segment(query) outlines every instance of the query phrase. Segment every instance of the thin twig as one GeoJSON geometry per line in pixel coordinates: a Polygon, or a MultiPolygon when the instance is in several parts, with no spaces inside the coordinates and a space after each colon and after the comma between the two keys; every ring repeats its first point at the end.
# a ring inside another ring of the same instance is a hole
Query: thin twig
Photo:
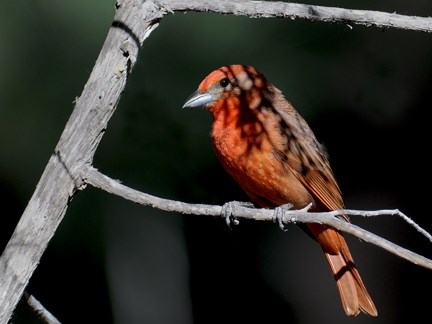
{"type": "Polygon", "coordinates": [[[226,14],[243,15],[256,18],[267,18],[274,17],[294,19],[299,18],[315,21],[337,23],[342,23],[350,26],[355,24],[359,25],[380,27],[381,28],[394,28],[432,33],[432,18],[428,17],[409,16],[391,13],[367,10],[358,10],[293,3],[289,2],[256,1],[206,0],[161,0],[157,2],[169,12],[180,11],[189,11],[210,12],[226,14]]]}
{"type": "Polygon", "coordinates": [[[413,221],[413,220],[397,209],[386,210],[372,211],[362,211],[346,209],[341,210],[329,212],[329,214],[334,216],[347,215],[355,216],[372,217],[385,215],[396,216],[400,217],[407,223],[411,226],[415,228],[417,231],[423,235],[432,243],[432,235],[425,230],[413,221]]]}
{"type": "Polygon", "coordinates": [[[50,312],[32,295],[26,292],[24,292],[24,298],[27,303],[32,310],[38,315],[36,316],[45,322],[45,323],[50,324],[60,324],[61,322],[50,312]]]}
{"type": "MultiPolygon", "coordinates": [[[[305,209],[301,210],[288,210],[284,211],[284,223],[318,223],[328,225],[357,237],[366,242],[373,244],[413,263],[432,270],[432,260],[426,258],[399,246],[377,235],[363,229],[355,225],[334,217],[338,215],[359,215],[364,216],[397,215],[406,220],[407,217],[397,210],[365,211],[351,210],[347,209],[320,213],[309,212],[305,209]]],[[[212,216],[223,216],[223,206],[199,204],[191,204],[158,197],[147,194],[128,187],[115,180],[114,180],[103,174],[93,167],[86,167],[83,171],[82,178],[85,182],[95,187],[137,203],[166,211],[188,214],[212,216]]],[[[276,217],[273,209],[255,209],[239,205],[232,210],[233,217],[276,222],[276,217]]],[[[410,220],[410,225],[413,225],[414,221],[410,220]]],[[[428,238],[431,236],[426,231],[422,230],[427,233],[428,238]]],[[[417,229],[421,228],[416,224],[417,229]]]]}

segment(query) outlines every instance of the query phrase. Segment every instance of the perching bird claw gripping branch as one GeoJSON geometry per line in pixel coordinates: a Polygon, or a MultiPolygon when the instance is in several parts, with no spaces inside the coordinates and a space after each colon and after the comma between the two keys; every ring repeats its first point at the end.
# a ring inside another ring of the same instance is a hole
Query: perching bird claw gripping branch
{"type": "MultiPolygon", "coordinates": [[[[345,215],[367,217],[375,217],[388,215],[401,217],[405,221],[432,242],[432,236],[397,209],[390,210],[365,211],[346,209],[320,213],[313,213],[305,209],[301,210],[292,210],[284,209],[283,224],[310,223],[316,223],[329,225],[339,230],[357,237],[366,242],[377,246],[406,260],[415,264],[432,270],[432,260],[412,252],[359,227],[353,224],[340,220],[335,216],[345,215]]],[[[83,176],[88,184],[105,191],[136,203],[170,212],[201,216],[206,216],[225,217],[223,211],[223,206],[200,204],[191,204],[158,197],[133,189],[103,174],[93,167],[87,167],[83,172],[83,176]]],[[[237,205],[231,212],[231,216],[238,218],[251,219],[259,221],[266,221],[277,222],[277,218],[273,209],[257,208],[252,208],[240,205],[237,205]]]]}

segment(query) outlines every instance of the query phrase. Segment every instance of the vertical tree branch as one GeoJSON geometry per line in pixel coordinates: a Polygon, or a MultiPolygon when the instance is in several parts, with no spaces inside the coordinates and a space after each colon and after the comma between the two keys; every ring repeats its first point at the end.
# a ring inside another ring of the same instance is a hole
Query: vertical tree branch
{"type": "Polygon", "coordinates": [[[29,280],[37,266],[42,255],[66,212],[70,200],[76,192],[84,187],[84,182],[80,179],[78,170],[84,165],[91,165],[94,153],[100,141],[108,122],[115,110],[129,74],[136,61],[139,49],[144,40],[155,27],[163,12],[156,7],[153,1],[141,1],[125,0],[118,1],[115,20],[108,34],[92,72],[80,98],[78,98],[72,114],[55,149],[55,153],[51,156],[33,195],[0,259],[0,323],[7,323],[29,280]]]}

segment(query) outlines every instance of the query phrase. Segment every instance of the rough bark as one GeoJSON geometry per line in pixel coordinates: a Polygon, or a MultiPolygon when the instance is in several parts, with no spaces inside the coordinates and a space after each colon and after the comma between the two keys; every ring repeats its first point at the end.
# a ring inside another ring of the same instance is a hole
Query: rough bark
{"type": "Polygon", "coordinates": [[[137,58],[139,47],[162,15],[160,11],[152,1],[141,1],[125,0],[117,2],[117,9],[114,21],[87,83],[81,95],[76,101],[75,107],[57,145],[21,218],[13,234],[0,259],[0,323],[6,323],[10,317],[49,242],[65,214],[69,203],[76,192],[86,186],[79,176],[81,168],[85,165],[91,165],[95,151],[107,126],[108,122],[115,110],[121,94],[125,87],[127,78],[137,58]]]}

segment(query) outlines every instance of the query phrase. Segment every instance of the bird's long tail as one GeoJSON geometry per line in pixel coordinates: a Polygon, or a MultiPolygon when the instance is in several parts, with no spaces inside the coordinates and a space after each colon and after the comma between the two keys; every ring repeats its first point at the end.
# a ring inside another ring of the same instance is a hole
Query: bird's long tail
{"type": "Polygon", "coordinates": [[[308,224],[309,228],[317,239],[321,246],[335,278],[345,312],[349,316],[356,316],[361,311],[372,316],[377,316],[378,312],[366,288],[363,283],[359,273],[355,265],[347,244],[344,238],[340,232],[332,228],[317,224],[308,224]]]}

